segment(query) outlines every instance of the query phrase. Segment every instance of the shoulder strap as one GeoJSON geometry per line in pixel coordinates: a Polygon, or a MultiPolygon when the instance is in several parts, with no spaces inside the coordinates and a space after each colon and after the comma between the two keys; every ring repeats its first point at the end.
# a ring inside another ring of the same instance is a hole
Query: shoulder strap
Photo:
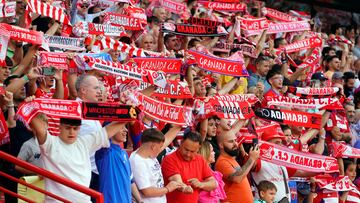
{"type": "Polygon", "coordinates": [[[287,181],[285,175],[285,173],[282,167],[280,165],[280,167],[282,171],[283,179],[285,187],[286,194],[288,195],[289,193],[289,189],[287,181]]]}

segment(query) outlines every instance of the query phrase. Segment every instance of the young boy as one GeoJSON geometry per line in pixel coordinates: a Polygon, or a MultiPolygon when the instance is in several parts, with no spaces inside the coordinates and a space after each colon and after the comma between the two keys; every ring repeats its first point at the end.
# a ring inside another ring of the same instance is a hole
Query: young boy
{"type": "Polygon", "coordinates": [[[258,189],[260,199],[255,200],[254,203],[273,203],[274,201],[277,190],[276,186],[271,182],[269,181],[264,180],[259,183],[257,187],[258,189]]]}

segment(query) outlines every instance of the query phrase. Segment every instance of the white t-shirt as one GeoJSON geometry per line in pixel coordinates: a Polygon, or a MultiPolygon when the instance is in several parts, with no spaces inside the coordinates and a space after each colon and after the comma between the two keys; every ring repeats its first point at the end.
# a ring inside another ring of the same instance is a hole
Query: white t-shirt
{"type": "MultiPolygon", "coordinates": [[[[108,138],[107,133],[105,129],[101,129],[100,131],[95,131],[90,133],[86,136],[78,137],[74,144],[65,144],[59,137],[48,135],[44,144],[40,145],[41,157],[41,161],[44,168],[56,174],[64,177],[86,187],[89,187],[91,176],[91,170],[90,155],[94,153],[97,150],[103,147],[109,147],[110,144],[108,138]]],[[[66,198],[72,202],[82,203],[85,202],[90,202],[90,197],[82,193],[78,192],[63,185],[46,178],[45,185],[46,190],[50,192],[66,198]]],[[[59,202],[51,198],[46,197],[46,202],[59,202]]]]}
{"type": "MultiPolygon", "coordinates": [[[[161,171],[161,167],[157,159],[145,158],[144,158],[137,154],[137,150],[131,154],[130,159],[129,159],[135,182],[138,187],[139,191],[140,190],[151,187],[161,188],[165,186],[164,185],[163,176],[161,171]]],[[[160,197],[151,197],[147,198],[142,195],[142,201],[145,203],[166,203],[166,196],[164,195],[160,197]]]]}
{"type": "MultiPolygon", "coordinates": [[[[78,132],[78,137],[86,136],[93,132],[99,131],[103,128],[102,127],[101,123],[97,120],[82,120],[79,133],[78,132]]],[[[93,173],[99,174],[96,164],[95,159],[95,152],[97,151],[95,151],[91,154],[90,158],[91,164],[91,169],[93,173]]],[[[80,97],[75,100],[80,101],[81,101],[80,97]]]]}
{"type": "MultiPolygon", "coordinates": [[[[285,188],[283,172],[285,173],[286,182],[288,185],[288,175],[286,167],[281,166],[265,161],[261,160],[261,168],[259,172],[252,172],[252,176],[256,184],[257,185],[258,185],[260,181],[265,180],[269,181],[275,184],[277,190],[275,198],[275,202],[279,201],[283,198],[287,196],[289,199],[290,200],[290,189],[287,184],[287,186],[289,189],[289,194],[287,195],[286,194],[286,190],[285,188]]],[[[258,192],[256,190],[255,197],[259,198],[258,192]]]]}

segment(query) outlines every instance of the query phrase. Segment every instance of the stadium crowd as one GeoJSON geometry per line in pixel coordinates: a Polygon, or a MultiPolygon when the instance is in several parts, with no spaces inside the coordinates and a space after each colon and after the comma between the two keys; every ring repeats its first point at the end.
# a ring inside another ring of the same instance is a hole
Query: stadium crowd
{"type": "MultiPolygon", "coordinates": [[[[1,150],[25,161],[102,193],[106,202],[183,203],[215,203],[219,202],[244,203],[284,203],[288,202],[311,203],[360,203],[360,198],[360,36],[360,30],[354,25],[341,25],[333,23],[330,30],[322,30],[320,19],[300,11],[279,11],[260,1],[217,0],[211,1],[189,0],[63,0],[0,1],[0,128],[1,150]]],[[[46,190],[77,203],[95,201],[86,195],[45,178],[46,190]]],[[[1,170],[18,178],[35,173],[1,160],[1,170]]],[[[1,186],[17,193],[18,184],[1,177],[1,186]]],[[[5,202],[17,202],[16,198],[5,194],[5,202]]],[[[59,202],[47,195],[44,202],[59,202]]]]}

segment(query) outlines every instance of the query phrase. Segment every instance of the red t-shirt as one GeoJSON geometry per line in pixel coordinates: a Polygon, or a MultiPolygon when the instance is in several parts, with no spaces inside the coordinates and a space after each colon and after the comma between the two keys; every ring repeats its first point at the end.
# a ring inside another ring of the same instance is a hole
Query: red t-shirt
{"type": "MultiPolygon", "coordinates": [[[[200,181],[203,181],[208,178],[212,176],[211,170],[204,159],[201,155],[195,155],[194,159],[190,161],[185,161],[180,154],[179,149],[173,153],[169,155],[165,156],[162,162],[162,171],[164,178],[165,185],[169,183],[168,179],[172,176],[178,174],[181,176],[182,180],[185,184],[189,185],[191,184],[187,181],[192,178],[196,178],[200,181]]],[[[191,194],[187,194],[180,192],[176,190],[167,194],[167,203],[197,203],[200,190],[193,188],[194,192],[191,194]]]]}

